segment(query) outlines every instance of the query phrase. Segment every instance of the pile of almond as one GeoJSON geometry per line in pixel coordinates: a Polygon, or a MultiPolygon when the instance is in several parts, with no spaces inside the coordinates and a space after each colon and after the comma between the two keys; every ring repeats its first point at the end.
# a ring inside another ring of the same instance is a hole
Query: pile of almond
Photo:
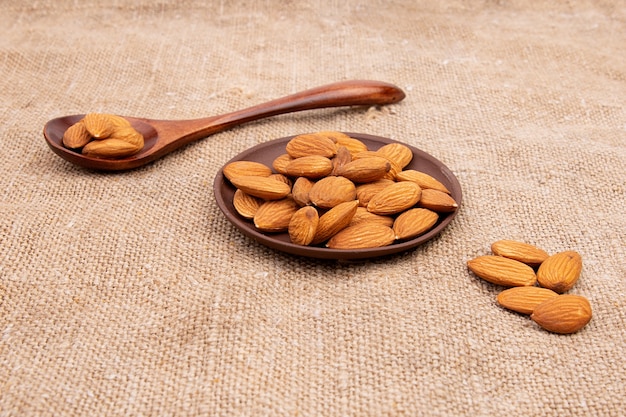
{"type": "Polygon", "coordinates": [[[443,184],[428,174],[412,169],[405,169],[414,157],[411,149],[400,143],[389,143],[376,150],[371,150],[360,140],[336,131],[325,131],[295,136],[287,142],[284,153],[274,160],[271,167],[252,161],[237,161],[227,164],[222,172],[236,189],[233,200],[234,207],[241,216],[252,221],[257,229],[263,232],[288,232],[292,242],[301,245],[322,245],[336,249],[359,249],[386,246],[398,241],[411,239],[428,231],[438,222],[440,213],[448,213],[457,209],[457,204],[443,184]]]}
{"type": "Polygon", "coordinates": [[[576,283],[582,271],[582,258],[576,251],[566,251],[550,255],[543,250],[527,243],[508,240],[500,240],[491,245],[492,255],[483,255],[467,262],[468,268],[477,276],[491,283],[509,288],[499,293],[497,297],[498,304],[507,309],[523,314],[530,315],[531,319],[544,329],[555,333],[566,334],[573,333],[581,329],[591,320],[592,310],[588,299],[580,295],[566,294],[576,283]]]}
{"type": "Polygon", "coordinates": [[[65,147],[78,151],[85,155],[100,158],[118,158],[131,156],[139,152],[144,147],[144,138],[142,134],[132,127],[128,120],[120,116],[100,113],[89,113],[76,123],[70,126],[64,133],[62,141],[65,147]]]}

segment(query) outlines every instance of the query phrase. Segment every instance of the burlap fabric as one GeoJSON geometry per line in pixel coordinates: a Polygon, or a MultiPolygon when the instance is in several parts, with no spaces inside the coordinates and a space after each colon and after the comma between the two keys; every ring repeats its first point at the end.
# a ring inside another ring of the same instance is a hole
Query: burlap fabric
{"type": "Polygon", "coordinates": [[[623,1],[539,2],[292,2],[62,1],[18,2],[0,1],[0,144],[2,151],[0,193],[0,415],[289,416],[622,416],[626,407],[626,221],[624,216],[626,167],[626,6],[623,1]],[[464,198],[459,215],[440,237],[405,254],[351,264],[301,258],[276,252],[245,237],[222,216],[212,194],[212,181],[223,163],[254,144],[291,134],[330,129],[365,133],[400,139],[435,156],[452,169],[463,186],[464,198]],[[70,165],[47,149],[41,131],[47,120],[63,115],[99,111],[166,119],[200,117],[235,110],[318,85],[349,79],[373,79],[395,83],[408,93],[404,102],[386,107],[329,109],[286,115],[251,123],[197,142],[146,167],[119,174],[93,172],[70,165]],[[552,253],[573,249],[585,260],[581,279],[571,292],[589,297],[595,314],[590,324],[576,335],[564,336],[541,331],[528,317],[502,310],[494,301],[499,289],[474,277],[466,268],[466,260],[489,252],[489,243],[502,238],[524,240],[552,253]]]}

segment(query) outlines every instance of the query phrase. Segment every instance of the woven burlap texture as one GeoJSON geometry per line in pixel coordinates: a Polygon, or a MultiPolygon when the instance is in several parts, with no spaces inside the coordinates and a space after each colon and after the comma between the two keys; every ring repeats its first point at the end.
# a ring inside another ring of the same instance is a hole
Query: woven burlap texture
{"type": "Polygon", "coordinates": [[[16,2],[0,0],[0,149],[0,416],[619,416],[626,407],[626,221],[624,216],[626,179],[626,6],[623,1],[537,2],[402,1],[232,2],[107,0],[16,2]],[[399,255],[350,264],[284,255],[246,238],[224,218],[213,197],[212,182],[225,162],[254,144],[298,133],[330,129],[371,134],[401,140],[435,156],[453,170],[464,190],[459,214],[436,240],[399,255]],[[182,119],[226,113],[319,85],[350,79],[372,79],[395,83],[408,94],[396,105],[313,110],[250,123],[196,142],[145,167],[122,173],[93,172],[72,165],[52,153],[43,140],[42,127],[53,117],[97,111],[162,119],[182,119]],[[565,336],[544,332],[527,317],[504,310],[494,300],[500,289],[473,276],[466,267],[467,260],[490,252],[490,242],[505,238],[530,242],[552,253],[576,249],[585,262],[581,278],[570,292],[588,297],[595,317],[581,332],[565,336]]]}

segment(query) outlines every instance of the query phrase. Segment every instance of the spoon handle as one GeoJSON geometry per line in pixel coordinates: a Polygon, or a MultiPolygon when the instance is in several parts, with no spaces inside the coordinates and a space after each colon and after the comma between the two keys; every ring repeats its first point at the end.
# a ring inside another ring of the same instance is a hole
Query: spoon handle
{"type": "Polygon", "coordinates": [[[191,142],[244,123],[281,114],[313,109],[344,106],[365,105],[382,105],[395,103],[404,99],[405,93],[395,85],[378,81],[364,80],[355,80],[334,83],[310,89],[227,114],[198,119],[175,121],[150,121],[159,130],[167,131],[167,137],[178,138],[173,142],[161,145],[170,151],[191,142]]]}

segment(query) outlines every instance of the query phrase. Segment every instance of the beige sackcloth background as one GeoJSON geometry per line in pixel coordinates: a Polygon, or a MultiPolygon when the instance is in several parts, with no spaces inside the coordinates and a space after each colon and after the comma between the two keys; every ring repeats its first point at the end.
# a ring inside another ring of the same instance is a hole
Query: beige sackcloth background
{"type": "Polygon", "coordinates": [[[0,1],[0,137],[2,173],[0,184],[0,416],[623,416],[626,408],[626,198],[626,3],[622,1],[315,1],[136,1],[114,0],[14,2],[0,1]],[[460,214],[437,239],[397,256],[346,264],[284,255],[246,238],[221,215],[212,193],[213,180],[225,162],[252,145],[292,134],[330,129],[366,133],[401,140],[435,156],[453,170],[464,190],[460,214]],[[42,127],[51,118],[94,111],[168,119],[181,119],[226,113],[322,84],[351,79],[371,79],[395,83],[408,94],[396,105],[313,110],[249,123],[190,145],[146,167],[118,174],[94,172],[73,166],[51,152],[43,140],[42,127]],[[506,311],[495,303],[499,289],[476,278],[466,268],[467,259],[490,253],[490,242],[505,238],[526,241],[553,253],[574,249],[583,256],[584,270],[572,293],[585,295],[593,306],[593,319],[581,332],[564,337],[541,330],[528,317],[506,311]]]}

